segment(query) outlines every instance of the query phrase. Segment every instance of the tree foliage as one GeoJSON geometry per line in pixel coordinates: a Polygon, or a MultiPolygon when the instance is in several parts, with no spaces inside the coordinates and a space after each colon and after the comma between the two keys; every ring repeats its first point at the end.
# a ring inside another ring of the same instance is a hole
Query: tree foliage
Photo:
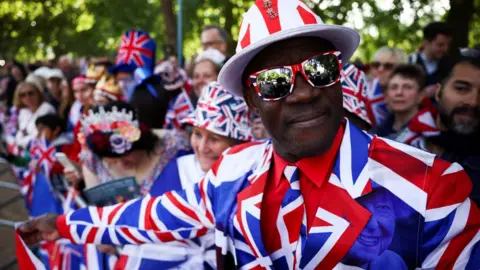
{"type": "MultiPolygon", "coordinates": [[[[73,56],[112,56],[117,48],[120,36],[130,28],[142,29],[149,32],[158,43],[159,55],[163,54],[161,49],[166,42],[175,46],[175,14],[178,10],[177,0],[143,0],[139,1],[123,0],[5,0],[0,3],[0,59],[9,59],[15,57],[21,60],[31,60],[48,58],[70,52],[73,56]]],[[[344,24],[356,29],[362,35],[362,44],[356,55],[364,60],[370,59],[375,50],[382,46],[397,46],[408,52],[415,51],[421,42],[421,30],[424,25],[433,20],[448,20],[457,27],[456,31],[468,33],[469,45],[473,45],[480,40],[480,0],[450,0],[452,8],[458,9],[458,2],[470,4],[474,10],[469,10],[470,18],[456,16],[448,16],[449,0],[443,0],[305,0],[326,23],[344,24]],[[446,2],[446,9],[441,5],[446,2]],[[459,22],[463,19],[470,22],[459,22]]],[[[200,31],[205,24],[220,24],[232,35],[231,48],[233,50],[242,15],[254,1],[250,0],[183,0],[183,32],[184,54],[188,58],[200,50],[200,31]]],[[[455,14],[466,14],[461,5],[455,14]]]]}

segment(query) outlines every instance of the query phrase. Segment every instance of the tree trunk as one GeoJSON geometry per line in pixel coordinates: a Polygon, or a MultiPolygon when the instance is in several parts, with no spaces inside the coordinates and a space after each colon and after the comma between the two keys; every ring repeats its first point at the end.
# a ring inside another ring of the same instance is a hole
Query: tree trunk
{"type": "Polygon", "coordinates": [[[471,23],[475,9],[474,4],[474,0],[450,0],[450,10],[447,16],[447,23],[452,27],[453,33],[453,48],[464,47],[468,47],[469,43],[469,32],[471,23]]]}
{"type": "Polygon", "coordinates": [[[224,9],[225,23],[224,27],[225,31],[229,34],[230,38],[228,42],[228,51],[229,55],[233,55],[235,51],[236,41],[236,37],[233,37],[232,32],[232,26],[236,23],[233,16],[233,5],[231,1],[232,0],[225,0],[224,9]]]}
{"type": "MultiPolygon", "coordinates": [[[[162,0],[162,8],[164,19],[165,30],[166,42],[167,46],[171,47],[171,53],[175,55],[176,55],[177,47],[177,27],[176,16],[174,12],[174,1],[172,0],[162,0]]],[[[169,55],[165,55],[166,58],[169,55]]]]}

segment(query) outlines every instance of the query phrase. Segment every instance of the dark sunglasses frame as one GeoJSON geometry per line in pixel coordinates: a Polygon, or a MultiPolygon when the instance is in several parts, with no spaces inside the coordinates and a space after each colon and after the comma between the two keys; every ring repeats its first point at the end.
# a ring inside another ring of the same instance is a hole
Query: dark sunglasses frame
{"type": "Polygon", "coordinates": [[[376,61],[375,61],[371,63],[371,66],[376,69],[380,68],[381,65],[382,67],[383,65],[384,69],[388,70],[392,70],[395,66],[395,64],[391,63],[383,63],[376,61]]]}
{"type": "Polygon", "coordinates": [[[270,67],[254,73],[247,79],[246,85],[249,87],[253,86],[259,97],[266,101],[276,101],[285,98],[290,95],[293,91],[295,84],[295,78],[297,73],[300,72],[303,77],[312,87],[319,88],[325,88],[333,85],[340,81],[342,68],[341,51],[330,51],[319,54],[317,54],[297,64],[282,66],[278,66],[270,67]],[[292,72],[291,84],[289,92],[285,95],[280,97],[274,98],[266,98],[262,96],[260,89],[257,83],[257,78],[262,72],[279,68],[283,68],[288,69],[292,72]],[[314,85],[310,80],[304,70],[303,65],[308,61],[319,56],[324,56],[326,55],[333,55],[336,57],[338,64],[338,77],[332,82],[325,85],[314,85]]]}
{"type": "Polygon", "coordinates": [[[27,96],[33,97],[34,96],[37,94],[35,91],[27,91],[29,92],[20,93],[19,96],[21,98],[23,98],[27,96]]]}

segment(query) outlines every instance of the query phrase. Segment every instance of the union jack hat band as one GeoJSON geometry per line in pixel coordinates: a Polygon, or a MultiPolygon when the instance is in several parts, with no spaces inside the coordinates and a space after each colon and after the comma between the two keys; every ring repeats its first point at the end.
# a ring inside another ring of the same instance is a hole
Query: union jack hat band
{"type": "Polygon", "coordinates": [[[249,141],[254,140],[251,131],[251,116],[246,103],[243,98],[234,96],[224,89],[216,82],[212,82],[203,88],[201,96],[198,101],[197,106],[194,112],[185,118],[181,120],[181,124],[186,125],[190,125],[205,129],[218,135],[242,141],[249,141]]]}
{"type": "Polygon", "coordinates": [[[281,41],[297,37],[318,37],[330,42],[336,49],[342,53],[342,61],[347,63],[358,47],[360,40],[359,34],[354,30],[344,26],[324,24],[321,19],[305,4],[301,1],[291,0],[257,0],[253,6],[244,14],[242,24],[239,32],[238,43],[236,53],[223,67],[218,77],[219,83],[234,95],[238,96],[242,96],[243,87],[241,79],[245,68],[248,64],[258,53],[271,44],[281,41]]]}

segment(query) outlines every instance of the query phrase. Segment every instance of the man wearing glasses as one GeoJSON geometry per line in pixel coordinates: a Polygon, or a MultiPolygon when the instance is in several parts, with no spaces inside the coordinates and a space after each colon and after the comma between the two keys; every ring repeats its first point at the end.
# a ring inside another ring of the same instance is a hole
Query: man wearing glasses
{"type": "Polygon", "coordinates": [[[359,34],[344,26],[326,25],[302,1],[284,0],[257,0],[244,16],[237,51],[220,73],[219,82],[235,95],[244,95],[250,107],[259,114],[273,140],[241,145],[228,150],[197,185],[185,190],[169,193],[161,197],[138,200],[110,207],[82,209],[63,216],[48,215],[34,220],[21,227],[22,236],[30,243],[43,239],[54,240],[63,237],[77,243],[93,242],[109,244],[156,243],[187,239],[201,235],[210,228],[215,230],[219,269],[351,269],[407,269],[420,268],[479,269],[480,260],[478,247],[480,222],[478,210],[468,197],[471,187],[468,177],[460,166],[442,161],[427,153],[401,144],[367,135],[343,118],[342,90],[339,80],[342,63],[350,58],[359,44],[359,34]]]}
{"type": "Polygon", "coordinates": [[[217,50],[223,54],[223,55],[228,56],[228,33],[222,28],[218,26],[212,25],[208,25],[203,28],[201,35],[201,42],[204,51],[208,48],[213,48],[217,50]]]}

